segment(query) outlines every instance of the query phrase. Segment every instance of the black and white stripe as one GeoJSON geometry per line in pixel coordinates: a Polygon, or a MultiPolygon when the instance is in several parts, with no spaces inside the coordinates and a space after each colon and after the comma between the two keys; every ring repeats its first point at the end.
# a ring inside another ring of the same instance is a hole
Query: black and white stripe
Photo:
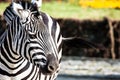
{"type": "Polygon", "coordinates": [[[7,7],[4,13],[5,20],[7,21],[8,27],[1,37],[0,38],[0,80],[54,80],[58,74],[60,61],[61,57],[62,49],[61,50],[62,37],[60,34],[60,28],[57,22],[47,14],[46,14],[37,10],[39,9],[33,4],[28,2],[20,1],[17,3],[13,2],[10,6],[7,7]],[[22,9],[21,7],[22,5],[22,9]]]}

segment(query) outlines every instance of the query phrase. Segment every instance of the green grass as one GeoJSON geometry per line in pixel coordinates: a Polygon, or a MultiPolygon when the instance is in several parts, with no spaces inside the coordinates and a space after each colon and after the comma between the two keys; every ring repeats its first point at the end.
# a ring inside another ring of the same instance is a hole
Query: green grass
{"type": "Polygon", "coordinates": [[[0,14],[4,14],[3,13],[5,9],[9,4],[10,3],[6,3],[0,2],[0,14]]]}
{"type": "MultiPolygon", "coordinates": [[[[62,2],[64,3],[60,3],[53,1],[55,2],[43,3],[41,10],[42,10],[42,11],[47,13],[52,16],[56,18],[70,18],[85,19],[100,19],[104,17],[108,17],[114,19],[120,19],[120,9],[99,9],[87,8],[83,8],[77,5],[78,4],[73,4],[62,2]]],[[[2,13],[5,9],[5,7],[9,4],[7,3],[0,3],[0,14],[2,14],[2,13]]]]}
{"type": "Polygon", "coordinates": [[[109,17],[113,19],[120,19],[120,10],[116,9],[99,9],[87,8],[83,8],[78,5],[73,5],[69,3],[61,3],[53,2],[51,3],[44,3],[42,6],[42,10],[48,13],[52,16],[58,18],[71,18],[86,19],[88,18],[93,19],[100,19],[104,17],[109,17]]]}

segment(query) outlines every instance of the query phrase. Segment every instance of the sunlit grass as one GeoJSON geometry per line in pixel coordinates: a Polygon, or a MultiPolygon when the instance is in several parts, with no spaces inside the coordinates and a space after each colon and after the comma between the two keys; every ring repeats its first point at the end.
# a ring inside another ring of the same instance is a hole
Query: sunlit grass
{"type": "Polygon", "coordinates": [[[3,13],[5,9],[9,4],[10,3],[6,3],[0,2],[0,14],[4,14],[3,13]]]}
{"type": "Polygon", "coordinates": [[[116,9],[108,8],[104,9],[106,8],[100,9],[87,8],[83,8],[78,5],[74,5],[69,3],[66,3],[62,2],[64,3],[53,2],[51,3],[43,3],[42,8],[43,11],[46,12],[52,16],[58,18],[73,18],[84,19],[88,18],[93,19],[100,19],[104,17],[109,17],[113,19],[120,19],[120,15],[119,17],[120,13],[120,9],[116,9]]]}
{"type": "MultiPolygon", "coordinates": [[[[55,2],[43,3],[43,4],[41,8],[41,10],[47,13],[53,17],[58,18],[70,18],[85,19],[100,19],[104,17],[109,17],[113,19],[120,19],[120,9],[109,9],[111,8],[107,9],[109,8],[103,9],[99,9],[87,8],[83,8],[76,4],[67,3],[63,2],[59,3],[54,1],[55,2]]],[[[10,5],[7,3],[0,3],[0,14],[2,14],[6,7],[6,6],[10,5]]]]}

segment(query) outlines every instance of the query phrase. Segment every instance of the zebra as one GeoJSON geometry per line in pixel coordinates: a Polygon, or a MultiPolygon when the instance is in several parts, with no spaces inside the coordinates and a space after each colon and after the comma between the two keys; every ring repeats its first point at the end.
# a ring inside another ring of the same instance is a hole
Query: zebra
{"type": "Polygon", "coordinates": [[[0,38],[0,80],[55,80],[58,74],[60,67],[61,58],[62,48],[61,49],[62,41],[62,36],[60,33],[60,28],[57,22],[52,18],[48,15],[44,13],[39,11],[37,6],[34,4],[30,2],[26,1],[19,1],[18,3],[14,2],[11,3],[10,6],[7,7],[4,13],[4,16],[7,22],[7,28],[4,32],[0,38]]]}
{"type": "Polygon", "coordinates": [[[71,40],[72,42],[72,46],[76,45],[73,43],[75,42],[87,44],[86,40],[85,43],[82,39],[74,38],[75,37],[67,38],[63,38],[61,34],[60,33],[60,27],[56,20],[51,17],[47,14],[40,11],[37,9],[42,5],[40,4],[38,5],[39,1],[41,4],[41,0],[32,0],[31,2],[29,1],[21,1],[13,2],[8,6],[4,12],[4,16],[7,23],[7,28],[4,32],[0,38],[0,77],[1,79],[0,80],[55,80],[58,74],[60,67],[61,58],[62,54],[62,43],[68,41],[67,44],[71,45],[71,40]]]}

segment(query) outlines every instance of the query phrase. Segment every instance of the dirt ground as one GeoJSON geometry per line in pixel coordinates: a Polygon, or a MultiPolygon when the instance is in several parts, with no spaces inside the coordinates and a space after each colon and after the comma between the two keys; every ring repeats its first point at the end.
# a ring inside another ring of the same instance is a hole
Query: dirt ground
{"type": "Polygon", "coordinates": [[[120,80],[120,70],[119,65],[120,67],[120,62],[119,58],[118,60],[107,59],[99,58],[94,58],[78,57],[63,57],[63,60],[62,61],[60,73],[57,80],[120,80]]]}

